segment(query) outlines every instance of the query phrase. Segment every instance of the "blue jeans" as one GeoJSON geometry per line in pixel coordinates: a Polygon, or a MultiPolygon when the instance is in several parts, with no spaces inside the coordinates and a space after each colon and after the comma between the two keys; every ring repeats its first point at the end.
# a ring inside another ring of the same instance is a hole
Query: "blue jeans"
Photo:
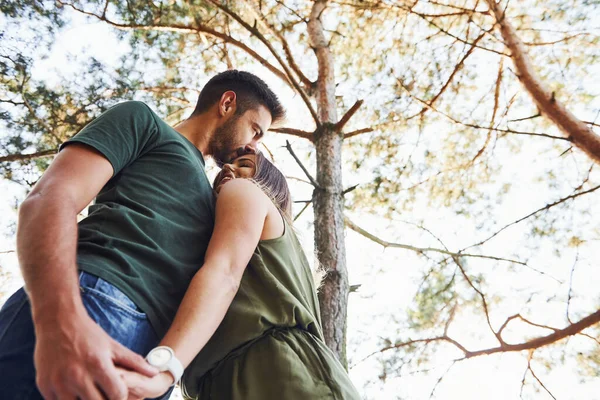
{"type": "MultiPolygon", "coordinates": [[[[35,337],[29,301],[22,287],[8,299],[0,311],[0,397],[4,400],[38,400],[43,398],[35,385],[35,374],[34,359],[35,337]]],[[[92,319],[106,331],[112,338],[143,357],[160,342],[146,316],[125,294],[109,283],[91,274],[82,271],[79,278],[83,303],[92,319]]],[[[170,396],[171,391],[159,398],[167,400],[170,396]]]]}

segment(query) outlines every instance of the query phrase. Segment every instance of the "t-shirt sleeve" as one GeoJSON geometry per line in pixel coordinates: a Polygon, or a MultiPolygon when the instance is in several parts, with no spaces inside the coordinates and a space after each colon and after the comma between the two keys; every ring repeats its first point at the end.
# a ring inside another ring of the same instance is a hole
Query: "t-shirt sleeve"
{"type": "Polygon", "coordinates": [[[135,101],[129,101],[114,106],[102,114],[86,126],[73,137],[61,145],[60,150],[73,143],[82,143],[91,147],[99,152],[113,165],[113,176],[148,150],[157,142],[158,130],[153,113],[148,106],[141,102],[135,101]]]}

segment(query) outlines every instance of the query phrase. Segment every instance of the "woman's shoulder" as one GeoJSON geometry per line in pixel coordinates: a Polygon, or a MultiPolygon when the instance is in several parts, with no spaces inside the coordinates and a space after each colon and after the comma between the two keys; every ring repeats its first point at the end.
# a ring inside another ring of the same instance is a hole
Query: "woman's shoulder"
{"type": "Polygon", "coordinates": [[[245,210],[265,217],[262,234],[260,240],[266,240],[273,239],[282,236],[285,232],[285,224],[280,212],[269,196],[255,183],[248,179],[239,179],[239,178],[227,182],[223,185],[217,198],[217,206],[241,208],[245,210]]]}
{"type": "Polygon", "coordinates": [[[217,197],[217,208],[220,204],[225,207],[234,207],[257,213],[263,213],[266,215],[270,210],[272,203],[269,197],[251,180],[242,178],[238,178],[229,181],[223,184],[217,197]]]}
{"type": "Polygon", "coordinates": [[[269,200],[267,196],[255,183],[248,179],[240,178],[236,178],[224,183],[220,190],[217,201],[222,200],[246,201],[244,202],[253,201],[260,201],[269,200]]]}

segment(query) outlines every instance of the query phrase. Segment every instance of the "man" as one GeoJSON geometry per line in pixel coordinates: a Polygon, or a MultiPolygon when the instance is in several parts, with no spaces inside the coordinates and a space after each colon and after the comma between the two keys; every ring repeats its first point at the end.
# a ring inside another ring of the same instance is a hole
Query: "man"
{"type": "Polygon", "coordinates": [[[141,102],[126,102],[109,109],[61,147],[60,153],[20,207],[17,237],[17,250],[25,285],[6,302],[0,313],[0,389],[2,399],[122,399],[127,397],[127,389],[118,372],[119,366],[149,376],[158,372],[142,358],[155,347],[169,326],[190,281],[201,264],[213,229],[214,209],[212,189],[204,171],[204,156],[213,156],[218,163],[228,162],[240,152],[254,148],[272,123],[283,117],[284,111],[276,96],[263,81],[250,73],[232,70],[213,77],[201,91],[196,108],[190,118],[172,129],[141,102]],[[89,208],[89,216],[76,225],[76,215],[96,197],[95,204],[89,208]]]}

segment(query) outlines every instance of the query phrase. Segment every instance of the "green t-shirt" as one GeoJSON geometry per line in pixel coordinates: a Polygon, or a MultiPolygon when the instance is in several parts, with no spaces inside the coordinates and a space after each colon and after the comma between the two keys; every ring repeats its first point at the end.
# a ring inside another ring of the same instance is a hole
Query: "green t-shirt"
{"type": "Polygon", "coordinates": [[[61,147],[74,143],[82,143],[92,147],[104,155],[113,166],[114,174],[98,195],[94,205],[90,206],[88,216],[79,223],[77,261],[80,269],[98,276],[116,286],[132,299],[147,315],[157,334],[162,337],[170,325],[190,281],[202,264],[214,224],[214,197],[211,185],[205,173],[203,156],[193,144],[163,121],[142,102],[130,101],[115,106],[101,115],[61,147]]]}

